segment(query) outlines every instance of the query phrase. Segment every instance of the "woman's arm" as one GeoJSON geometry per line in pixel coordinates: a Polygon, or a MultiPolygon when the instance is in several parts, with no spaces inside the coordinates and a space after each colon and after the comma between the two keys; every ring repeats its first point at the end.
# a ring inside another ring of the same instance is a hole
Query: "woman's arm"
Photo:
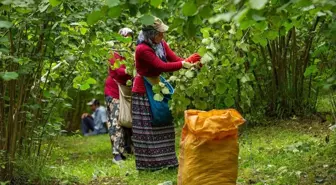
{"type": "Polygon", "coordinates": [[[182,61],[185,60],[179,57],[173,52],[165,41],[163,41],[163,46],[166,52],[166,57],[169,62],[175,62],[182,61]]]}
{"type": "Polygon", "coordinates": [[[153,50],[149,47],[145,46],[138,46],[136,53],[136,60],[141,62],[143,66],[144,65],[147,65],[153,68],[159,72],[171,72],[176,71],[182,68],[182,60],[180,60],[173,62],[168,63],[164,62],[158,57],[156,55],[153,50]]]}
{"type": "Polygon", "coordinates": [[[116,72],[118,76],[127,76],[128,74],[126,72],[126,67],[123,63],[119,68],[115,69],[116,72]]]}

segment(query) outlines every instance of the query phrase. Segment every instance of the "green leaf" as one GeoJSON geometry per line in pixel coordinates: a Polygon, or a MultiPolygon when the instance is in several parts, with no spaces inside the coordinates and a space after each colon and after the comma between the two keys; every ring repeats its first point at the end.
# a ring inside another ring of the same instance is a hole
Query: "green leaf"
{"type": "Polygon", "coordinates": [[[221,82],[221,79],[218,79],[216,85],[216,93],[220,94],[224,94],[226,92],[227,88],[224,83],[221,82]]]}
{"type": "Polygon", "coordinates": [[[240,23],[240,27],[243,31],[244,30],[252,26],[256,23],[254,20],[248,19],[250,20],[243,21],[240,23]]]}
{"type": "Polygon", "coordinates": [[[160,82],[159,81],[159,85],[162,89],[163,88],[166,86],[164,83],[160,82]]]}
{"type": "Polygon", "coordinates": [[[161,94],[155,94],[154,96],[154,100],[157,101],[162,101],[164,98],[165,97],[161,94]]]}
{"type": "Polygon", "coordinates": [[[177,78],[176,76],[171,76],[169,79],[169,81],[174,82],[178,79],[177,78]]]}
{"type": "Polygon", "coordinates": [[[268,1],[269,0],[249,0],[250,5],[252,9],[256,9],[259,10],[265,7],[265,6],[268,1]]]}
{"type": "Polygon", "coordinates": [[[80,31],[82,35],[85,35],[87,32],[87,28],[82,27],[81,29],[80,27],[80,31]]]}
{"type": "Polygon", "coordinates": [[[106,0],[106,5],[109,7],[114,7],[119,5],[120,4],[120,0],[106,0]]]}
{"type": "Polygon", "coordinates": [[[153,92],[156,93],[160,93],[161,89],[160,85],[154,85],[152,88],[153,92]]]}
{"type": "Polygon", "coordinates": [[[186,16],[192,16],[197,12],[197,8],[193,1],[187,1],[189,2],[185,3],[182,9],[183,14],[186,16]]]}
{"type": "Polygon", "coordinates": [[[209,18],[212,14],[213,10],[212,12],[211,5],[210,7],[209,5],[204,7],[200,10],[199,15],[204,18],[209,18]]]}
{"type": "Polygon", "coordinates": [[[13,24],[11,22],[7,21],[1,21],[0,19],[0,28],[7,28],[7,29],[11,28],[13,24]]]}
{"type": "Polygon", "coordinates": [[[100,11],[94,11],[88,15],[87,19],[87,23],[90,25],[92,25],[96,23],[101,19],[103,18],[104,14],[100,11]]]}
{"type": "Polygon", "coordinates": [[[111,18],[116,18],[120,16],[121,14],[122,9],[121,8],[120,6],[116,6],[111,8],[110,8],[108,12],[108,16],[111,18]]]}
{"type": "Polygon", "coordinates": [[[89,89],[90,87],[90,85],[86,83],[84,85],[83,83],[80,87],[80,90],[84,91],[89,89]]]}
{"type": "Polygon", "coordinates": [[[10,51],[6,48],[0,48],[0,52],[8,54],[9,52],[10,51]]]}
{"type": "Polygon", "coordinates": [[[46,98],[50,98],[51,97],[51,93],[48,91],[44,90],[43,93],[44,97],[46,98]]]}
{"type": "Polygon", "coordinates": [[[245,82],[251,81],[248,75],[244,75],[241,79],[242,84],[243,83],[247,83],[245,82]]]}
{"type": "Polygon", "coordinates": [[[233,12],[226,12],[228,13],[219,14],[215,16],[210,18],[209,21],[211,24],[221,21],[224,21],[229,22],[234,14],[236,13],[233,12]]]}
{"type": "Polygon", "coordinates": [[[249,45],[248,44],[239,42],[237,45],[237,47],[241,48],[243,51],[248,52],[249,50],[249,45]]]}
{"type": "Polygon", "coordinates": [[[190,70],[186,72],[185,75],[187,78],[193,78],[194,76],[194,72],[190,70]]]}
{"type": "Polygon", "coordinates": [[[252,18],[256,21],[262,21],[266,20],[266,18],[258,15],[257,14],[253,14],[255,15],[252,15],[252,18]]]}
{"type": "Polygon", "coordinates": [[[260,21],[262,22],[257,22],[254,26],[255,28],[261,31],[264,31],[267,27],[267,22],[265,21],[260,21]]]}
{"type": "Polygon", "coordinates": [[[161,4],[163,0],[151,0],[150,4],[155,7],[157,7],[161,4]]]}
{"type": "Polygon", "coordinates": [[[316,65],[312,65],[308,67],[308,69],[307,67],[305,72],[304,75],[305,77],[310,76],[312,74],[314,74],[318,72],[318,69],[316,65]]]}
{"type": "Polygon", "coordinates": [[[19,73],[13,72],[5,72],[3,73],[4,72],[0,73],[1,78],[5,81],[8,81],[17,79],[19,75],[17,74],[19,73]]]}
{"type": "Polygon", "coordinates": [[[162,93],[165,94],[170,94],[170,92],[168,88],[166,87],[165,86],[162,90],[162,93]]]}
{"type": "Polygon", "coordinates": [[[234,98],[230,97],[232,96],[227,96],[224,100],[224,102],[227,107],[230,107],[234,105],[234,98]]]}
{"type": "Polygon", "coordinates": [[[45,12],[48,8],[50,4],[46,3],[48,4],[43,4],[39,6],[39,10],[41,13],[45,12]]]}
{"type": "Polygon", "coordinates": [[[237,22],[236,23],[240,22],[244,17],[245,19],[245,15],[248,13],[249,9],[247,8],[245,8],[243,9],[236,14],[233,18],[233,21],[237,22]]]}
{"type": "Polygon", "coordinates": [[[131,86],[132,85],[132,81],[130,80],[128,80],[126,84],[127,86],[131,86]]]}
{"type": "Polygon", "coordinates": [[[207,102],[197,99],[194,101],[193,102],[193,103],[197,109],[203,110],[207,109],[207,102]]]}
{"type": "Polygon", "coordinates": [[[267,32],[266,33],[266,38],[270,40],[273,40],[277,38],[278,36],[278,32],[276,31],[271,30],[267,32]]]}
{"type": "Polygon", "coordinates": [[[49,0],[50,5],[53,7],[55,7],[59,5],[60,3],[61,5],[61,1],[57,0],[49,0]]]}
{"type": "Polygon", "coordinates": [[[198,52],[196,53],[198,53],[202,56],[204,56],[204,55],[207,51],[206,47],[202,46],[203,47],[199,48],[198,52]]]}
{"type": "Polygon", "coordinates": [[[209,62],[213,60],[214,58],[214,57],[210,52],[206,52],[208,53],[205,53],[201,59],[201,63],[204,64],[209,62]]]}
{"type": "Polygon", "coordinates": [[[8,43],[9,41],[8,37],[6,36],[2,37],[0,37],[0,43],[8,43]]]}
{"type": "Polygon", "coordinates": [[[86,80],[86,83],[89,84],[96,84],[97,83],[95,79],[91,78],[90,78],[86,80]]]}
{"type": "Polygon", "coordinates": [[[153,25],[153,24],[155,20],[153,16],[149,15],[142,15],[144,16],[140,17],[140,22],[145,25],[153,25]]]}
{"type": "Polygon", "coordinates": [[[258,35],[254,35],[252,38],[253,42],[257,43],[258,45],[258,43],[265,47],[267,44],[267,40],[263,35],[257,34],[258,35]]]}

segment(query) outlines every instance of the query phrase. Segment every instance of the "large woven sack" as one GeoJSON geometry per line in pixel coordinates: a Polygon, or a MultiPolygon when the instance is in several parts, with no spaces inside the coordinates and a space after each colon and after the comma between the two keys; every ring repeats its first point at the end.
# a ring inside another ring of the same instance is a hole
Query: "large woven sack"
{"type": "Polygon", "coordinates": [[[236,183],[238,171],[238,156],[239,152],[238,143],[238,126],[244,123],[245,121],[238,111],[231,109],[226,110],[213,110],[208,112],[195,110],[189,110],[185,112],[185,124],[182,131],[182,136],[180,146],[178,182],[179,185],[235,185],[236,183]]]}
{"type": "Polygon", "coordinates": [[[119,109],[119,118],[118,120],[120,125],[127,128],[132,128],[132,118],[131,99],[131,88],[120,84],[118,82],[119,90],[119,102],[120,100],[119,109]]]}

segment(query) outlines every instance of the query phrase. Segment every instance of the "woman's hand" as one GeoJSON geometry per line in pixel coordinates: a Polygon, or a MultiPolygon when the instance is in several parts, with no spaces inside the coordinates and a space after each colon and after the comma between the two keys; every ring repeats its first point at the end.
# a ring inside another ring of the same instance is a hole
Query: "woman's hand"
{"type": "Polygon", "coordinates": [[[203,66],[203,65],[200,61],[193,64],[196,68],[202,68],[203,66]]]}
{"type": "Polygon", "coordinates": [[[186,59],[184,60],[187,62],[192,63],[196,63],[200,61],[201,60],[201,56],[199,54],[195,53],[193,54],[186,59]]]}
{"type": "Polygon", "coordinates": [[[191,63],[186,61],[182,61],[182,65],[183,67],[188,69],[194,66],[195,65],[191,63]]]}

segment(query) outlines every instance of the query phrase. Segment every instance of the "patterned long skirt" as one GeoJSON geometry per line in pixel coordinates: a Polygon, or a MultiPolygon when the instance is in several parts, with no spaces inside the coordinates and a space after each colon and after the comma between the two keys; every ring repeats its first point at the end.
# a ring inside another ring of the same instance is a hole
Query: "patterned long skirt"
{"type": "Polygon", "coordinates": [[[151,111],[148,99],[146,95],[134,93],[132,95],[132,108],[133,128],[132,126],[133,134],[132,138],[134,145],[136,161],[136,166],[137,170],[157,170],[165,168],[173,168],[178,166],[178,162],[176,157],[175,148],[175,132],[173,123],[167,126],[157,126],[153,127],[151,123],[151,111]]]}
{"type": "Polygon", "coordinates": [[[108,118],[108,130],[112,147],[112,153],[115,155],[128,153],[128,154],[132,153],[133,148],[131,138],[132,131],[130,128],[126,128],[119,125],[118,121],[119,111],[119,100],[110,97],[106,97],[107,110],[108,118]]]}

